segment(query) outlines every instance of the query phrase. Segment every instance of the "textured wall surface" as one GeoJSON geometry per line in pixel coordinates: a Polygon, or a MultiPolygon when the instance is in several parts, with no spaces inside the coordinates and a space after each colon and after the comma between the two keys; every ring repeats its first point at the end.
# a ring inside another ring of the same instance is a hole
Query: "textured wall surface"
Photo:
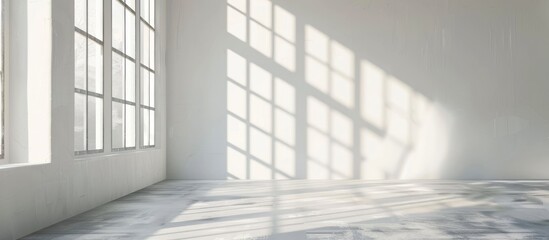
{"type": "MultiPolygon", "coordinates": [[[[93,155],[75,160],[73,150],[73,105],[72,101],[74,92],[74,52],[73,48],[74,30],[73,0],[53,0],[52,5],[53,36],[52,99],[51,163],[14,166],[0,166],[0,239],[17,239],[40,229],[98,206],[165,179],[166,174],[165,114],[161,114],[157,126],[161,128],[158,149],[120,153],[93,155]]],[[[164,73],[165,33],[165,18],[159,17],[157,41],[158,54],[158,109],[160,113],[165,113],[165,79],[164,73]]],[[[157,1],[159,16],[165,16],[165,1],[157,1]]]]}
{"type": "Polygon", "coordinates": [[[175,179],[231,179],[312,178],[329,179],[344,178],[367,179],[524,179],[549,178],[549,111],[548,107],[549,69],[546,65],[549,60],[549,6],[546,1],[490,1],[426,0],[422,1],[316,0],[293,1],[287,0],[252,0],[187,1],[169,0],[168,5],[168,145],[168,177],[175,179]]]}

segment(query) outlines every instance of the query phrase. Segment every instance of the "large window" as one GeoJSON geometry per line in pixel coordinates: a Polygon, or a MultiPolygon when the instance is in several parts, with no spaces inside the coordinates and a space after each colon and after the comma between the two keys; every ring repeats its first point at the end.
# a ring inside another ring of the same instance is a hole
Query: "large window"
{"type": "Polygon", "coordinates": [[[103,87],[103,0],[75,0],[75,89],[74,98],[75,102],[74,121],[74,150],[77,155],[81,154],[99,152],[103,152],[103,97],[104,99],[103,87]]]}
{"type": "Polygon", "coordinates": [[[140,5],[141,27],[141,42],[140,53],[141,59],[140,84],[141,92],[140,97],[141,104],[140,108],[141,116],[141,145],[145,148],[155,146],[155,118],[156,114],[155,103],[155,13],[155,0],[142,0],[140,5]]]}
{"type": "Polygon", "coordinates": [[[136,145],[136,81],[136,62],[135,58],[136,52],[136,38],[135,31],[136,29],[135,0],[112,0],[112,80],[112,147],[113,151],[135,149],[136,145]]]}

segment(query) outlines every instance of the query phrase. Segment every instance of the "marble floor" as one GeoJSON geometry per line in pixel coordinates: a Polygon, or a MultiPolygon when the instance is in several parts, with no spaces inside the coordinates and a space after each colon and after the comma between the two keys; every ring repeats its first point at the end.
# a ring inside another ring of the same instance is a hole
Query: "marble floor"
{"type": "Polygon", "coordinates": [[[166,181],[152,186],[77,216],[26,237],[25,240],[68,239],[72,240],[107,239],[258,239],[320,240],[337,239],[549,239],[549,181],[470,181],[466,182],[448,181],[322,181],[295,180],[291,181],[210,181],[206,182],[166,181]]]}

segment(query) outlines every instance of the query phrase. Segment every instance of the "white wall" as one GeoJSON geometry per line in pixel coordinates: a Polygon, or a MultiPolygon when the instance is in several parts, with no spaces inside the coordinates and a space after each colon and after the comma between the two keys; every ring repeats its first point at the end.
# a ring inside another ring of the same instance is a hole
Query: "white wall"
{"type": "Polygon", "coordinates": [[[169,0],[168,5],[168,145],[168,177],[176,179],[211,179],[330,178],[383,179],[424,178],[463,179],[534,179],[549,178],[549,93],[549,67],[549,5],[546,1],[454,0],[390,1],[275,0],[268,2],[261,0],[189,1],[169,0]]]}
{"type": "MultiPolygon", "coordinates": [[[[72,0],[54,0],[52,8],[53,49],[52,54],[52,70],[51,141],[51,163],[35,164],[32,158],[25,164],[0,166],[0,239],[17,239],[40,229],[118,198],[162,180],[166,177],[165,105],[165,63],[164,59],[166,47],[165,42],[165,1],[157,1],[158,10],[157,39],[158,66],[157,81],[157,98],[160,115],[156,125],[160,128],[159,145],[156,149],[142,150],[124,153],[91,155],[80,159],[75,159],[73,149],[73,128],[74,60],[74,20],[72,0]]],[[[23,36],[16,30],[9,40],[14,44],[23,36]]],[[[25,76],[21,75],[19,80],[12,75],[9,81],[18,81],[25,82],[25,76]]],[[[21,121],[25,119],[14,119],[21,121]]]]}

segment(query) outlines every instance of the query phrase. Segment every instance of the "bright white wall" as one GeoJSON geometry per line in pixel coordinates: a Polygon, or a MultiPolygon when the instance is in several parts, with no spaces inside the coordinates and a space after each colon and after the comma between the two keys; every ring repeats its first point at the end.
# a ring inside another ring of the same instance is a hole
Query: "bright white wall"
{"type": "MultiPolygon", "coordinates": [[[[124,153],[91,155],[80,159],[75,159],[73,149],[73,127],[74,61],[74,20],[72,0],[53,0],[51,8],[53,36],[51,87],[53,91],[51,95],[51,149],[51,156],[45,156],[52,163],[35,164],[34,153],[29,151],[29,164],[0,166],[0,239],[17,239],[40,229],[98,206],[165,179],[166,174],[165,113],[165,63],[165,38],[165,1],[157,1],[158,12],[157,37],[158,68],[157,81],[159,119],[156,124],[160,129],[159,145],[156,149],[142,150],[124,153]]],[[[9,41],[17,47],[26,36],[26,31],[14,31],[9,41]]],[[[19,75],[10,75],[10,81],[25,82],[26,72],[21,70],[19,75]]],[[[27,62],[26,58],[14,54],[12,68],[18,63],[27,62]]],[[[17,92],[10,87],[10,94],[24,93],[27,85],[20,85],[17,92]]],[[[23,121],[26,117],[22,112],[19,119],[10,115],[13,121],[23,121]]],[[[12,106],[19,104],[31,104],[32,101],[19,101],[12,106]]],[[[29,2],[40,3],[47,0],[29,1],[29,2]]],[[[22,154],[26,146],[20,146],[22,154]]],[[[33,117],[29,122],[40,120],[33,117]]],[[[11,141],[25,138],[10,138],[11,141]]],[[[14,2],[24,2],[17,0],[12,0],[12,7],[14,2]]],[[[11,131],[11,137],[17,133],[11,131]]],[[[37,79],[27,79],[32,82],[37,79]]],[[[30,145],[28,149],[35,149],[30,145]]],[[[19,129],[25,129],[22,125],[19,129]]],[[[31,145],[33,141],[27,141],[31,145]]]]}
{"type": "Polygon", "coordinates": [[[549,5],[546,1],[454,0],[399,1],[395,0],[343,1],[321,0],[250,0],[189,1],[169,0],[168,5],[168,170],[168,177],[176,179],[268,179],[273,178],[440,179],[534,179],[549,178],[549,94],[549,67],[549,5]]]}

